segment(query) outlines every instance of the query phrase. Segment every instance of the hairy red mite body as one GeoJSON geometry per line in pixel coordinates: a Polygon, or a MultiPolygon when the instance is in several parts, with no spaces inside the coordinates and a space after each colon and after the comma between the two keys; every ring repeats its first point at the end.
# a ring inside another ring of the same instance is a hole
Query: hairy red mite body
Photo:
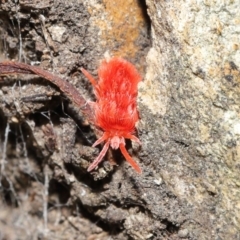
{"type": "Polygon", "coordinates": [[[135,131],[135,125],[139,118],[136,101],[137,93],[137,84],[141,81],[141,77],[134,66],[124,59],[115,57],[107,61],[103,61],[98,70],[99,81],[96,81],[85,69],[81,69],[83,73],[89,80],[92,83],[96,97],[96,102],[93,103],[94,117],[95,124],[105,132],[92,146],[96,146],[105,140],[105,144],[99,155],[89,167],[88,171],[92,170],[101,162],[110,145],[114,149],[120,148],[120,150],[126,159],[137,172],[141,174],[141,169],[128,153],[125,147],[125,139],[130,139],[141,144],[139,139],[133,135],[135,131]]]}

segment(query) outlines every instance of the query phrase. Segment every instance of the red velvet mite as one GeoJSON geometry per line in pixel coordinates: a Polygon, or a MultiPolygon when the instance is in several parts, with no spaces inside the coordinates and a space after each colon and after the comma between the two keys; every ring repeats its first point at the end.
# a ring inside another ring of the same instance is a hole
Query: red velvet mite
{"type": "Polygon", "coordinates": [[[139,166],[128,153],[125,147],[125,139],[130,139],[140,144],[140,140],[134,135],[136,122],[139,120],[139,115],[137,109],[137,104],[136,100],[137,96],[137,85],[141,80],[141,76],[132,64],[121,58],[115,57],[107,61],[103,61],[98,70],[99,81],[96,81],[85,69],[81,69],[83,73],[89,80],[92,84],[94,88],[94,92],[96,96],[96,102],[92,103],[94,114],[94,121],[97,127],[99,127],[105,133],[92,145],[94,147],[105,141],[105,144],[99,155],[89,167],[88,171],[93,170],[103,159],[110,145],[114,149],[120,149],[125,158],[138,173],[142,173],[139,166]]]}

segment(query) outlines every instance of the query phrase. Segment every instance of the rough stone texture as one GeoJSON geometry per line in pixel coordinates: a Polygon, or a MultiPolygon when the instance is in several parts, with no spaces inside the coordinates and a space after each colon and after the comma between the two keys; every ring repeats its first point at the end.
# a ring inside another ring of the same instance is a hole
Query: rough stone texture
{"type": "MultiPolygon", "coordinates": [[[[153,44],[147,56],[148,65],[145,80],[141,85],[139,100],[141,104],[141,109],[148,109],[149,115],[142,114],[141,129],[141,139],[143,143],[143,149],[140,153],[140,159],[151,159],[151,164],[159,175],[166,186],[179,201],[184,201],[188,208],[188,218],[180,227],[187,229],[189,239],[239,239],[240,214],[239,199],[240,195],[239,184],[239,165],[240,127],[239,68],[240,64],[239,37],[239,13],[240,7],[235,1],[147,1],[149,15],[151,19],[153,44]]],[[[174,210],[182,216],[186,206],[178,207],[174,210]]],[[[183,236],[183,230],[179,230],[178,236],[183,236]]],[[[159,211],[155,209],[155,214],[159,211]]]]}
{"type": "Polygon", "coordinates": [[[239,239],[240,214],[239,165],[240,144],[239,93],[239,15],[240,8],[236,1],[145,1],[112,1],[108,0],[68,1],[12,1],[0,2],[0,59],[14,59],[31,64],[37,64],[69,81],[88,99],[94,99],[90,85],[79,71],[83,66],[96,76],[97,65],[105,57],[116,55],[124,57],[136,64],[145,79],[139,86],[139,108],[141,119],[138,125],[138,133],[143,146],[128,145],[129,151],[140,164],[144,172],[140,176],[125,162],[119,152],[109,152],[107,158],[111,161],[104,161],[97,170],[90,173],[86,172],[88,165],[98,155],[98,149],[90,147],[96,138],[87,121],[82,118],[80,109],[76,109],[53,85],[37,77],[18,75],[1,77],[0,88],[0,157],[1,173],[0,236],[4,239],[129,239],[239,239]]]}

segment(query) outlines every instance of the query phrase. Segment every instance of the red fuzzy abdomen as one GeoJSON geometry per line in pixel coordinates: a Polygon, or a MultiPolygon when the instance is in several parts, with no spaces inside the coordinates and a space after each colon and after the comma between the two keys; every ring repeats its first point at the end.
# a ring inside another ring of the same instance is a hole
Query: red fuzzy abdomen
{"type": "Polygon", "coordinates": [[[137,86],[141,78],[135,67],[130,63],[120,58],[113,58],[108,62],[104,61],[98,70],[99,80],[95,89],[96,96],[97,100],[95,104],[95,123],[106,132],[116,132],[120,131],[130,133],[134,131],[135,125],[139,118],[138,114],[136,101],[137,93],[137,86]]]}
{"type": "Polygon", "coordinates": [[[129,101],[129,102],[128,106],[125,105],[126,101],[122,102],[124,104],[116,103],[115,99],[108,97],[108,98],[97,101],[95,107],[95,123],[105,131],[109,131],[118,130],[125,131],[130,133],[134,131],[135,125],[139,118],[138,119],[138,114],[135,101],[129,101]]]}

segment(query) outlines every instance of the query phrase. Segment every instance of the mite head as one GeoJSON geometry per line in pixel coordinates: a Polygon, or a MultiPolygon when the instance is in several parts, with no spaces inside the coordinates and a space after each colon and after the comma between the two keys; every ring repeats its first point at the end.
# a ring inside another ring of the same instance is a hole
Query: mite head
{"type": "Polygon", "coordinates": [[[106,141],[104,146],[102,150],[98,156],[94,161],[88,168],[89,173],[91,171],[98,166],[98,165],[103,159],[110,145],[113,149],[118,149],[119,147],[121,152],[125,158],[134,169],[139,173],[141,173],[142,172],[139,166],[138,165],[131,156],[130,156],[125,147],[125,138],[127,138],[135,141],[141,144],[139,140],[136,136],[129,134],[124,134],[124,136],[120,136],[119,132],[118,135],[113,135],[112,133],[106,132],[105,132],[102,137],[97,140],[93,145],[93,147],[94,147],[104,141],[106,141]]]}
{"type": "Polygon", "coordinates": [[[117,149],[119,148],[120,144],[121,143],[125,145],[125,141],[123,137],[115,136],[114,136],[110,138],[110,144],[111,148],[116,150],[117,149]]]}

